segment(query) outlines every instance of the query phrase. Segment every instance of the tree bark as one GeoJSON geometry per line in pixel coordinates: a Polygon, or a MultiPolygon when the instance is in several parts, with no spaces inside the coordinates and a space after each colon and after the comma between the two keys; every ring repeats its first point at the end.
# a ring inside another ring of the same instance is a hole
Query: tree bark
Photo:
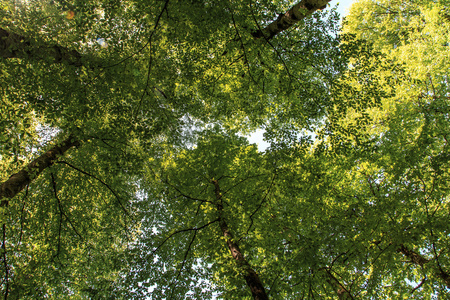
{"type": "MultiPolygon", "coordinates": [[[[396,251],[401,253],[405,256],[410,259],[411,262],[423,268],[424,268],[426,264],[430,262],[431,261],[427,259],[418,253],[414,252],[414,251],[407,248],[403,245],[399,245],[401,246],[396,251]]],[[[434,271],[437,277],[441,278],[445,283],[448,288],[450,289],[450,274],[442,269],[442,267],[438,264],[437,268],[435,267],[434,271]]]]}
{"type": "Polygon", "coordinates": [[[249,263],[245,260],[244,256],[237,243],[233,242],[233,236],[229,229],[227,224],[225,220],[222,215],[222,211],[223,207],[222,202],[222,195],[220,191],[220,187],[217,180],[211,180],[215,187],[215,191],[217,206],[219,213],[219,222],[222,233],[226,240],[227,245],[232,255],[239,267],[244,270],[244,278],[251,291],[252,295],[255,300],[267,300],[269,299],[266,293],[263,285],[260,280],[258,275],[252,268],[249,263]]]}
{"type": "Polygon", "coordinates": [[[305,18],[313,13],[317,10],[324,9],[331,0],[302,0],[295,5],[288,11],[284,14],[280,14],[278,18],[274,21],[264,28],[252,32],[253,37],[257,39],[261,38],[270,39],[279,33],[289,28],[296,23],[305,18]]]}
{"type": "Polygon", "coordinates": [[[354,299],[350,293],[338,280],[331,272],[331,271],[327,269],[325,270],[326,272],[328,277],[327,281],[331,284],[330,285],[334,287],[338,296],[339,300],[349,300],[354,299]]]}
{"type": "Polygon", "coordinates": [[[41,45],[29,38],[8,31],[0,27],[0,57],[5,58],[16,58],[40,60],[50,59],[55,63],[65,63],[74,66],[79,67],[83,65],[82,56],[79,52],[57,45],[41,45]]]}
{"type": "Polygon", "coordinates": [[[13,175],[0,185],[0,194],[1,206],[6,206],[9,202],[8,198],[11,199],[16,195],[44,170],[52,165],[59,156],[63,155],[66,151],[75,146],[79,146],[80,143],[74,136],[70,135],[67,139],[56,145],[31,162],[21,170],[13,175]]]}

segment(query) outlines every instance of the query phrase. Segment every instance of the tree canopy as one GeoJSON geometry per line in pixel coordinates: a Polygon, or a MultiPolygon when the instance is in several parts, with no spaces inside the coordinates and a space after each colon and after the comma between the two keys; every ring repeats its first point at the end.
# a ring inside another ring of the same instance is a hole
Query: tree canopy
{"type": "Polygon", "coordinates": [[[449,84],[450,5],[447,0],[395,1],[356,0],[341,26],[333,2],[326,0],[276,1],[263,0],[205,1],[165,0],[159,1],[0,0],[0,143],[1,287],[4,299],[409,299],[442,299],[450,292],[449,151],[448,147],[450,95],[449,84]],[[271,146],[261,152],[245,136],[261,128],[271,146]]]}

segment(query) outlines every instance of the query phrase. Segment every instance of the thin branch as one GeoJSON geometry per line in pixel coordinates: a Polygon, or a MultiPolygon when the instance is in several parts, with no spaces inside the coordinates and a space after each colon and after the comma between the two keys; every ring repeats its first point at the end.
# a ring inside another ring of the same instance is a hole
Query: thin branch
{"type": "Polygon", "coordinates": [[[250,216],[250,221],[251,221],[249,226],[246,232],[246,236],[248,234],[252,226],[254,221],[253,222],[253,217],[262,206],[265,202],[268,195],[269,195],[270,191],[272,188],[274,184],[274,181],[276,177],[276,173],[273,177],[270,185],[266,191],[266,193],[258,206],[252,213],[250,216]]]}
{"type": "MultiPolygon", "coordinates": [[[[188,254],[189,254],[191,247],[196,237],[197,231],[198,230],[195,230],[191,240],[188,246],[183,259],[181,266],[175,279],[173,284],[176,284],[180,275],[186,263],[188,254]]],[[[172,289],[172,292],[170,297],[168,298],[171,299],[172,297],[172,295],[175,289],[172,289]]]]}
{"type": "MultiPolygon", "coordinates": [[[[58,195],[57,194],[56,183],[53,172],[51,174],[53,189],[55,197],[56,201],[57,200],[60,213],[61,217],[60,222],[59,234],[60,233],[61,227],[62,216],[64,216],[67,220],[76,234],[80,237],[81,240],[85,240],[84,239],[75,227],[68,216],[67,215],[63,210],[61,202],[58,195]]],[[[58,251],[59,253],[59,249],[58,248],[58,251]]],[[[59,244],[58,247],[59,248],[59,244]]]]}
{"type": "Polygon", "coordinates": [[[426,275],[416,287],[412,289],[410,293],[412,294],[417,290],[422,287],[422,286],[425,282],[427,278],[426,275]]]}
{"type": "Polygon", "coordinates": [[[70,167],[87,176],[94,178],[107,188],[115,197],[120,206],[127,216],[134,221],[133,217],[131,216],[122,203],[119,196],[117,194],[109,185],[99,178],[80,169],[69,163],[65,161],[59,161],[56,163],[64,164],[70,167]]]}
{"type": "Polygon", "coordinates": [[[259,177],[269,175],[267,174],[257,174],[259,175],[249,176],[248,176],[239,181],[235,184],[226,190],[224,191],[222,195],[226,195],[229,191],[233,189],[242,183],[249,179],[251,179],[259,177]]]}
{"type": "Polygon", "coordinates": [[[278,273],[270,286],[268,292],[267,291],[267,296],[270,296],[271,291],[272,291],[275,284],[278,279],[283,271],[283,269],[280,269],[278,273]]]}
{"type": "Polygon", "coordinates": [[[157,27],[158,27],[160,21],[163,14],[167,9],[168,4],[170,0],[166,0],[163,8],[158,16],[153,29],[149,37],[147,44],[150,48],[149,50],[150,56],[148,66],[147,76],[146,80],[146,84],[143,90],[139,104],[134,115],[137,116],[138,113],[141,107],[145,93],[146,92],[149,85],[153,59],[152,50],[152,39],[157,27]]]}
{"type": "Polygon", "coordinates": [[[153,250],[151,254],[154,255],[167,241],[175,235],[183,232],[194,231],[198,231],[220,220],[218,217],[217,219],[213,220],[204,225],[203,226],[179,230],[171,234],[161,243],[153,250]]]}
{"type": "Polygon", "coordinates": [[[241,45],[241,49],[243,50],[244,60],[248,70],[248,73],[253,82],[257,85],[258,85],[257,81],[254,78],[251,72],[251,70],[247,55],[247,52],[241,36],[237,27],[234,17],[233,13],[231,16],[232,18],[233,25],[235,29],[237,37],[241,45]]]}
{"type": "Polygon", "coordinates": [[[63,214],[60,201],[58,196],[57,194],[56,183],[55,181],[53,172],[51,172],[51,177],[54,194],[57,201],[58,206],[59,210],[59,218],[58,237],[57,251],[56,254],[53,256],[55,257],[59,256],[61,243],[61,231],[63,214]]]}
{"type": "Polygon", "coordinates": [[[446,283],[449,288],[450,288],[450,275],[446,272],[443,269],[439,261],[439,256],[437,253],[436,247],[435,244],[435,240],[432,228],[430,226],[430,233],[432,241],[432,248],[434,253],[434,257],[437,265],[440,272],[440,276],[446,283]]]}
{"type": "MultiPolygon", "coordinates": [[[[288,67],[281,55],[279,51],[276,48],[270,41],[270,38],[263,35],[263,36],[266,41],[272,48],[274,50],[281,61],[287,73],[289,78],[291,78],[293,77],[290,72],[288,67]]],[[[260,31],[261,29],[257,21],[252,8],[251,13],[252,11],[252,16],[254,21],[257,25],[260,31]]],[[[252,1],[250,3],[251,6],[253,6],[252,1]]]]}
{"type": "Polygon", "coordinates": [[[179,189],[175,186],[170,183],[169,182],[167,178],[164,182],[171,187],[176,190],[179,194],[187,199],[195,201],[198,201],[203,203],[207,203],[214,204],[214,203],[208,200],[201,199],[192,197],[184,193],[179,189]]]}
{"type": "Polygon", "coordinates": [[[331,273],[331,269],[326,268],[325,270],[329,277],[329,283],[334,287],[337,289],[336,292],[338,296],[339,299],[354,299],[349,290],[331,273]]]}

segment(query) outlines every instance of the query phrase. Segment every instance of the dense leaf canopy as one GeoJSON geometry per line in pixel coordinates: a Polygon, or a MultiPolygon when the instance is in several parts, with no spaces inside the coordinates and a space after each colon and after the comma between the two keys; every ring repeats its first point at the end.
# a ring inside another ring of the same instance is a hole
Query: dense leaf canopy
{"type": "Polygon", "coordinates": [[[3,299],[444,299],[450,292],[450,173],[448,141],[449,134],[450,4],[447,0],[431,1],[356,0],[341,27],[333,2],[325,0],[279,1],[272,0],[194,1],[176,0],[142,1],[0,0],[0,199],[1,227],[0,274],[3,299]],[[256,129],[263,129],[270,147],[261,152],[244,137],[256,129]]]}

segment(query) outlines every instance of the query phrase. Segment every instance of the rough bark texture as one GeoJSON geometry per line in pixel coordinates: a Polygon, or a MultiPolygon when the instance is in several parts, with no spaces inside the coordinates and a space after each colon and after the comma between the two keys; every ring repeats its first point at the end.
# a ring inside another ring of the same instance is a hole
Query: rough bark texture
{"type": "MultiPolygon", "coordinates": [[[[422,267],[424,267],[430,260],[427,259],[418,253],[414,252],[414,251],[409,249],[403,245],[399,245],[401,246],[397,249],[397,252],[399,252],[406,256],[411,262],[422,267]]],[[[436,276],[440,278],[445,282],[446,286],[450,289],[450,275],[449,273],[444,271],[440,265],[438,263],[438,267],[433,269],[435,270],[436,276]]]]}
{"type": "Polygon", "coordinates": [[[45,169],[53,164],[59,156],[63,155],[66,151],[75,146],[79,146],[79,141],[72,136],[69,136],[66,140],[56,145],[31,162],[20,171],[14,174],[7,180],[0,185],[0,194],[1,206],[6,206],[9,202],[8,198],[12,198],[21,191],[25,187],[45,169]]]}
{"type": "Polygon", "coordinates": [[[302,0],[291,8],[291,9],[284,14],[280,14],[278,18],[266,27],[262,29],[252,32],[253,37],[257,39],[265,37],[266,39],[270,39],[279,33],[289,28],[296,23],[301,20],[318,10],[324,9],[331,0],[302,0]]]}
{"type": "Polygon", "coordinates": [[[354,299],[350,293],[339,281],[331,272],[331,271],[327,269],[326,272],[328,277],[327,281],[334,287],[338,296],[339,300],[349,300],[354,299]]]}
{"type": "Polygon", "coordinates": [[[79,67],[83,65],[82,56],[79,52],[56,45],[41,45],[35,42],[31,39],[8,31],[0,27],[0,57],[5,58],[12,58],[33,59],[37,60],[48,59],[55,63],[64,63],[79,67]]]}
{"type": "Polygon", "coordinates": [[[257,300],[265,300],[269,299],[261,282],[256,272],[252,269],[250,265],[245,259],[237,243],[233,242],[233,236],[231,233],[225,220],[222,216],[222,197],[219,184],[217,180],[211,180],[215,187],[215,192],[217,205],[219,212],[219,222],[221,230],[223,235],[226,239],[227,245],[233,257],[237,263],[245,272],[244,277],[245,280],[250,289],[254,299],[257,300]]]}
{"type": "Polygon", "coordinates": [[[408,258],[410,259],[410,261],[422,267],[427,263],[430,261],[427,259],[426,259],[419,254],[411,250],[410,250],[403,245],[400,245],[400,247],[397,251],[403,254],[408,258]]]}

